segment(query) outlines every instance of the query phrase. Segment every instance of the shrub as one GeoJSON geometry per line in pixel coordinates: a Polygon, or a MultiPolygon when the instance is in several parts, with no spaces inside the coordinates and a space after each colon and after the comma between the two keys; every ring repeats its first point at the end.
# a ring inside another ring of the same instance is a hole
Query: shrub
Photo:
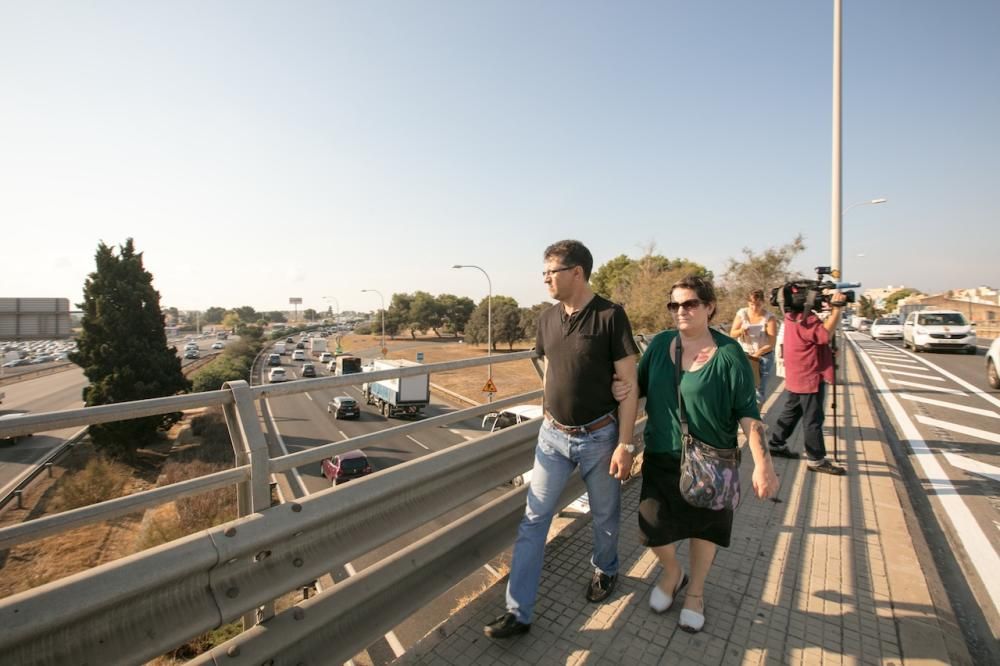
{"type": "Polygon", "coordinates": [[[83,469],[63,476],[56,493],[56,504],[62,510],[68,510],[94,504],[121,496],[123,489],[132,477],[127,466],[113,462],[102,456],[94,456],[83,469]]]}

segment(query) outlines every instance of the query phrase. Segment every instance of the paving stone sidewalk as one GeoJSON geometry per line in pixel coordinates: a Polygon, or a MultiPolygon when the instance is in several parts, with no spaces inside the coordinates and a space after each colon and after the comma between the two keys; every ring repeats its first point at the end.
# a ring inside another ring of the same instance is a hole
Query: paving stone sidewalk
{"type": "MultiPolygon", "coordinates": [[[[848,367],[849,399],[841,424],[846,450],[839,453],[849,475],[836,477],[808,472],[803,461],[775,460],[782,487],[777,502],[747,497],[736,513],[731,548],[719,550],[706,586],[706,625],[702,632],[691,636],[676,627],[683,595],[669,612],[658,616],[648,608],[649,593],[661,571],[652,554],[640,544],[636,517],[640,481],[629,482],[624,493],[618,588],[610,601],[596,606],[583,599],[590,572],[591,530],[587,520],[570,535],[550,541],[531,633],[499,642],[484,637],[482,627],[503,612],[506,577],[412,648],[398,663],[435,665],[644,664],[926,664],[971,663],[948,609],[935,607],[902,512],[909,500],[897,496],[896,473],[869,397],[852,362],[848,367]]],[[[747,454],[742,471],[748,489],[752,463],[747,454]]],[[[779,404],[769,409],[769,423],[777,416],[779,404]]],[[[687,561],[687,545],[679,553],[687,561]]],[[[791,447],[801,451],[801,439],[791,447]]]]}

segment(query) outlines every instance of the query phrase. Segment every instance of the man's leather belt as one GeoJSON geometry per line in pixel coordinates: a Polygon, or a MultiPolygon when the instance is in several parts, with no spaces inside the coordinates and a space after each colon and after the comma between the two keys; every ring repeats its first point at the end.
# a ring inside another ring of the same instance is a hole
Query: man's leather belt
{"type": "Polygon", "coordinates": [[[578,426],[569,426],[561,424],[554,419],[547,411],[545,415],[551,425],[561,431],[570,434],[579,434],[596,431],[610,424],[615,422],[614,417],[610,414],[590,424],[578,426]]]}

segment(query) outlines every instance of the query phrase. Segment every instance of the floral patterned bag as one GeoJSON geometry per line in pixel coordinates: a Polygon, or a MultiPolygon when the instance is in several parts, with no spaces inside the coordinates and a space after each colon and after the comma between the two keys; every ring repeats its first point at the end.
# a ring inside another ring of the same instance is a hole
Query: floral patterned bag
{"type": "Polygon", "coordinates": [[[680,334],[676,339],[675,375],[682,437],[682,451],[679,488],[682,496],[689,504],[695,507],[714,510],[735,509],[739,506],[741,495],[739,468],[741,456],[739,448],[717,448],[690,435],[680,388],[682,355],[680,334]]]}

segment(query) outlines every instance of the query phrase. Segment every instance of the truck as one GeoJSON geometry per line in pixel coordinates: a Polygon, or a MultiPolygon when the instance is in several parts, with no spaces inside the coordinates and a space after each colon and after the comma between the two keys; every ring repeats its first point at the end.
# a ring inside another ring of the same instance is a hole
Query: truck
{"type": "Polygon", "coordinates": [[[311,355],[317,357],[321,355],[322,353],[327,351],[327,343],[326,339],[319,337],[312,337],[309,341],[311,355]]]}
{"type": "Polygon", "coordinates": [[[285,355],[288,353],[287,350],[286,343],[282,341],[275,343],[274,348],[274,353],[281,355],[285,355]]]}
{"type": "Polygon", "coordinates": [[[335,362],[335,375],[342,375],[358,373],[362,372],[362,361],[359,357],[346,354],[336,357],[335,362]]]}
{"type": "MultiPolygon", "coordinates": [[[[361,389],[368,405],[375,405],[381,413],[389,419],[400,415],[419,416],[421,412],[429,403],[429,375],[422,374],[408,377],[388,379],[364,383],[361,389]]],[[[387,360],[378,359],[365,368],[365,372],[412,367],[420,367],[421,363],[400,359],[387,360]]]]}

